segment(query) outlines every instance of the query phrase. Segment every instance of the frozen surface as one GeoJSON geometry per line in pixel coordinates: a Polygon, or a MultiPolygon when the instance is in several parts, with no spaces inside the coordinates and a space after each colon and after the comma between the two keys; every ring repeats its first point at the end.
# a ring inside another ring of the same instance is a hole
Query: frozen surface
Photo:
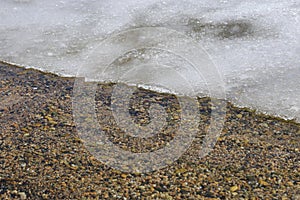
{"type": "MultiPolygon", "coordinates": [[[[68,76],[75,76],[78,70],[86,61],[88,52],[95,47],[105,38],[114,33],[134,27],[160,26],[170,28],[185,34],[195,40],[208,52],[224,79],[227,98],[238,105],[251,107],[267,113],[300,120],[300,4],[299,0],[255,0],[251,1],[233,0],[220,0],[216,1],[206,0],[163,1],[157,0],[126,0],[122,1],[112,0],[107,1],[89,0],[0,0],[0,59],[28,67],[32,67],[68,76]]],[[[165,67],[160,68],[155,65],[145,65],[144,73],[137,72],[126,78],[131,78],[130,82],[137,80],[137,83],[143,85],[143,81],[151,77],[150,88],[158,88],[162,85],[172,85],[180,91],[169,91],[173,92],[182,92],[188,95],[190,89],[180,82],[167,71],[165,67]],[[152,70],[149,66],[155,66],[152,70]],[[156,72],[161,70],[161,74],[156,72]]],[[[126,69],[137,62],[141,62],[137,52],[126,52],[126,56],[133,56],[130,62],[116,61],[109,67],[114,77],[114,66],[119,72],[121,68],[126,69]]],[[[168,62],[164,53],[145,51],[141,55],[150,57],[152,61],[163,61],[165,66],[168,62]]],[[[189,64],[170,56],[172,66],[175,71],[180,72],[182,77],[186,76],[185,71],[178,68],[189,64]]],[[[196,85],[198,93],[207,93],[201,85],[196,85]]]]}

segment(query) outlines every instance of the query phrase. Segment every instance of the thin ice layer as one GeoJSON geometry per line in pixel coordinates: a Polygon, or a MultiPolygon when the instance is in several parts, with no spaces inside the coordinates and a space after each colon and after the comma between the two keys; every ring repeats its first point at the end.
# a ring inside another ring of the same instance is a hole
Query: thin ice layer
{"type": "MultiPolygon", "coordinates": [[[[161,26],[177,30],[197,40],[208,52],[224,78],[227,97],[232,101],[241,106],[248,106],[270,113],[300,120],[300,93],[298,85],[300,81],[300,46],[299,39],[300,19],[299,15],[300,9],[299,1],[293,0],[284,1],[274,0],[256,0],[247,2],[239,0],[228,1],[224,0],[217,1],[203,0],[170,1],[146,0],[132,1],[128,0],[120,1],[113,0],[109,1],[47,0],[1,0],[0,5],[0,59],[25,66],[29,66],[64,75],[74,76],[86,57],[86,52],[96,46],[106,37],[113,33],[134,27],[161,26]]],[[[169,77],[167,80],[169,85],[176,81],[169,77]]],[[[161,84],[153,84],[154,89],[161,84]]]]}

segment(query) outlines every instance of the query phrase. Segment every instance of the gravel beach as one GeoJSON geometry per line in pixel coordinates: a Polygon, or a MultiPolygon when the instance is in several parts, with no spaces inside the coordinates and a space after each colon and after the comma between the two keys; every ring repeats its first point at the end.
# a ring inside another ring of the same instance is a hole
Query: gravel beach
{"type": "MultiPolygon", "coordinates": [[[[199,126],[198,135],[189,148],[177,161],[162,169],[147,173],[128,173],[119,171],[110,167],[99,161],[85,147],[77,132],[72,114],[72,101],[74,78],[64,78],[34,70],[21,68],[1,63],[0,69],[0,199],[169,199],[282,199],[300,199],[300,125],[296,122],[256,113],[249,109],[236,107],[228,102],[224,127],[213,150],[205,158],[200,158],[197,153],[200,149],[203,136],[208,125],[211,110],[208,98],[198,99],[201,122],[199,126]]],[[[98,86],[99,90],[95,96],[98,120],[112,142],[124,149],[134,152],[141,152],[154,151],[172,140],[176,133],[180,110],[176,98],[171,95],[158,93],[142,89],[137,92],[137,98],[132,100],[130,111],[132,118],[140,125],[149,123],[148,103],[157,100],[167,110],[169,119],[165,128],[157,137],[138,139],[128,136],[116,124],[110,110],[110,96],[113,83],[98,86]],[[148,102],[141,104],[140,98],[149,98],[148,102]],[[162,102],[171,102],[167,104],[162,102]]]]}

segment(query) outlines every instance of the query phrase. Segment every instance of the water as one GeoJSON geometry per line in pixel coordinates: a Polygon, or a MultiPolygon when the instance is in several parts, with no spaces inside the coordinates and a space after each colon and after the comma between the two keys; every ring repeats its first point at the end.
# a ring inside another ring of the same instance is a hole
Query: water
{"type": "MultiPolygon", "coordinates": [[[[86,61],[88,53],[100,44],[103,39],[109,37],[113,34],[136,27],[165,27],[182,33],[196,41],[210,56],[223,78],[227,99],[233,102],[237,105],[250,107],[266,113],[300,121],[300,2],[296,0],[255,0],[251,1],[231,0],[221,0],[217,1],[205,0],[164,1],[158,0],[119,1],[115,0],[105,1],[92,0],[88,1],[81,0],[0,0],[0,59],[27,67],[32,67],[66,76],[75,76],[80,68],[86,61]]],[[[124,53],[123,57],[117,58],[110,66],[109,70],[110,76],[105,81],[113,80],[120,71],[132,70],[132,66],[145,63],[148,59],[155,63],[133,70],[130,76],[126,76],[125,82],[143,85],[153,89],[189,95],[190,88],[178,80],[178,72],[183,78],[189,73],[186,61],[167,52],[155,50],[138,50],[124,53]],[[168,68],[170,64],[177,75],[173,75],[168,68]],[[155,62],[163,63],[160,67],[155,62]]],[[[199,94],[214,95],[212,91],[206,91],[204,85],[198,83],[192,86],[199,94]]],[[[88,62],[97,62],[96,59],[88,62]]]]}

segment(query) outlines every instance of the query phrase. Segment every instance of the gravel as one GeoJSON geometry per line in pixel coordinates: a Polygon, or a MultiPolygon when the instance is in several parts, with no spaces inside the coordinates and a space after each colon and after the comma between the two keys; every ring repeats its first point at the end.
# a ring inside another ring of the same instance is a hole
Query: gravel
{"type": "MultiPolygon", "coordinates": [[[[73,119],[72,106],[72,101],[74,78],[64,78],[51,74],[4,64],[0,64],[0,199],[283,199],[300,199],[300,125],[293,121],[286,121],[282,119],[257,113],[247,108],[237,108],[228,102],[224,127],[215,147],[206,157],[199,157],[203,136],[209,125],[211,106],[209,98],[198,99],[201,122],[197,130],[198,134],[189,148],[178,160],[164,168],[153,172],[145,173],[128,173],[116,170],[98,160],[85,147],[84,142],[79,136],[73,119]]],[[[110,109],[110,95],[113,84],[99,84],[98,91],[95,98],[99,124],[104,128],[109,139],[121,148],[135,153],[153,151],[159,149],[174,138],[180,119],[180,108],[177,100],[174,96],[141,89],[137,91],[136,97],[131,100],[130,114],[137,124],[143,125],[151,122],[147,108],[155,101],[164,107],[167,111],[168,120],[165,128],[157,133],[156,137],[140,139],[128,136],[115,122],[110,109]]]]}

